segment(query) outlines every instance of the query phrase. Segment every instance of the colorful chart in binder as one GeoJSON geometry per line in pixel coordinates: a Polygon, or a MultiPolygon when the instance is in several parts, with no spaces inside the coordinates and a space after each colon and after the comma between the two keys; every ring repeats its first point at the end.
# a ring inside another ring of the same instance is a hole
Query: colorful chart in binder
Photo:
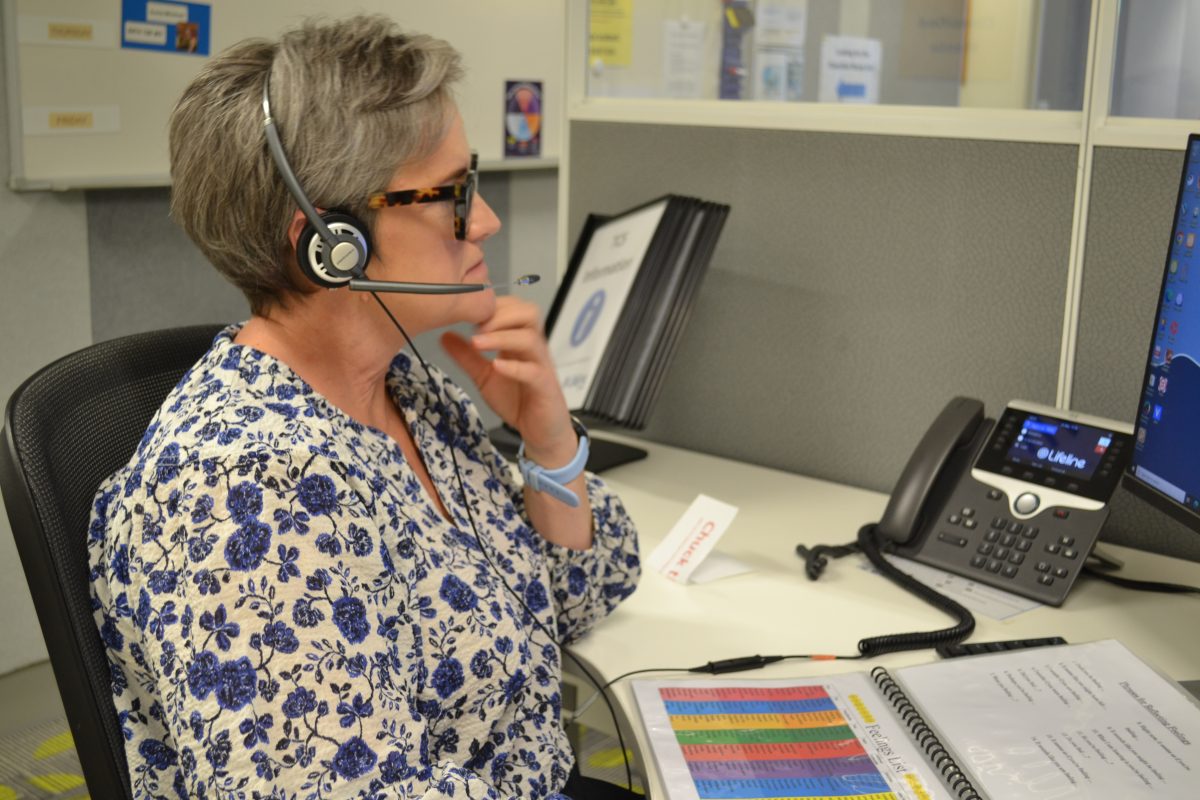
{"type": "Polygon", "coordinates": [[[812,686],[699,688],[661,687],[658,692],[700,799],[707,800],[756,800],[760,798],[856,798],[860,800],[896,800],[896,796],[837,704],[823,685],[812,686]]]}

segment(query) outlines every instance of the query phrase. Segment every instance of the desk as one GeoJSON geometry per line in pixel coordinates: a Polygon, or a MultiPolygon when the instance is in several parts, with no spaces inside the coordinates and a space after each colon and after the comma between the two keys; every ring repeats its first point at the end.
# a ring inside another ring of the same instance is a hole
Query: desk
{"type": "MultiPolygon", "coordinates": [[[[946,627],[951,619],[878,575],[860,569],[857,555],[832,562],[819,582],[808,581],[794,545],[853,541],[860,525],[880,517],[888,498],[882,494],[640,441],[649,458],[605,472],[604,478],[619,494],[639,529],[643,558],[655,548],[699,492],[738,506],[739,514],[717,547],[753,567],[754,572],[699,585],[679,585],[647,570],[636,593],[571,650],[604,680],[638,668],[699,665],[711,660],[753,654],[856,653],[858,640],[866,636],[946,627]]],[[[1073,643],[1114,637],[1174,679],[1200,678],[1200,638],[1193,633],[1200,618],[1200,597],[1130,591],[1083,576],[1062,608],[1041,607],[1001,622],[978,615],[973,641],[1018,639],[1060,635],[1073,643]]],[[[931,649],[890,654],[869,660],[840,662],[789,661],[727,677],[781,678],[898,667],[937,659],[931,649]]],[[[1110,545],[1103,547],[1126,562],[1126,575],[1200,586],[1200,564],[1110,545]]],[[[651,797],[665,797],[643,735],[628,679],[612,687],[645,770],[651,797]]],[[[680,672],[641,677],[681,678],[680,672]]],[[[593,691],[579,684],[581,697],[593,691]]]]}

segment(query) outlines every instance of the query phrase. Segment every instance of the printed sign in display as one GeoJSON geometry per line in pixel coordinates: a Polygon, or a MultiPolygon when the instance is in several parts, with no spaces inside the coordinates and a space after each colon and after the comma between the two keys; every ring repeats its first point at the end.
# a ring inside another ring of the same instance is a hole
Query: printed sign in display
{"type": "Polygon", "coordinates": [[[129,49],[142,49],[207,56],[210,52],[211,42],[211,10],[209,5],[196,3],[168,2],[161,0],[122,0],[122,14],[121,47],[129,49]]]}
{"type": "Polygon", "coordinates": [[[593,235],[549,339],[550,348],[568,406],[573,409],[582,409],[623,306],[667,205],[665,200],[599,226],[593,235]]]}

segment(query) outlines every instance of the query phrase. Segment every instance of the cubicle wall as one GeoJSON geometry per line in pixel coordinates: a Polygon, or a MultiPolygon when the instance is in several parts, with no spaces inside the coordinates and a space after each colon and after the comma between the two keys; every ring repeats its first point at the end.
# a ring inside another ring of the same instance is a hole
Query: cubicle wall
{"type": "MultiPolygon", "coordinates": [[[[650,439],[888,492],[918,439],[946,401],[957,394],[979,397],[994,415],[1012,397],[1054,404],[1060,356],[1078,149],[1061,145],[575,121],[570,126],[569,236],[575,237],[587,212],[612,213],[668,191],[729,203],[732,211],[657,407],[642,435],[650,439]]],[[[1074,408],[1129,420],[1136,401],[1147,315],[1152,314],[1179,154],[1103,150],[1097,159],[1074,408]],[[1147,278],[1136,283],[1124,277],[1132,260],[1147,278]]],[[[1200,546],[1164,520],[1121,498],[1112,537],[1119,541],[1200,559],[1200,546]]]]}

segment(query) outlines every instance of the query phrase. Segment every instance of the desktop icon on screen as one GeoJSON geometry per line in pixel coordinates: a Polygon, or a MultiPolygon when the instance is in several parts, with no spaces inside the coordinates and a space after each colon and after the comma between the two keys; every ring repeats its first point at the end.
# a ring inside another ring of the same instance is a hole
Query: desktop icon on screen
{"type": "MultiPolygon", "coordinates": [[[[1160,376],[1158,384],[1158,390],[1159,394],[1165,394],[1168,384],[1168,380],[1167,376],[1160,376]]],[[[1168,358],[1170,355],[1171,351],[1168,351],[1168,358]]]]}
{"type": "Polygon", "coordinates": [[[1177,308],[1181,308],[1183,305],[1183,293],[1178,291],[1175,295],[1175,304],[1177,308]]]}
{"type": "Polygon", "coordinates": [[[1171,336],[1177,336],[1179,331],[1179,323],[1177,320],[1173,320],[1170,324],[1169,328],[1171,336]]]}
{"type": "Polygon", "coordinates": [[[1179,264],[1178,259],[1172,259],[1170,263],[1169,273],[1173,275],[1177,273],[1179,264]]]}
{"type": "Polygon", "coordinates": [[[1156,404],[1153,409],[1153,413],[1152,416],[1154,421],[1157,422],[1161,421],[1163,410],[1163,406],[1156,404]]]}

